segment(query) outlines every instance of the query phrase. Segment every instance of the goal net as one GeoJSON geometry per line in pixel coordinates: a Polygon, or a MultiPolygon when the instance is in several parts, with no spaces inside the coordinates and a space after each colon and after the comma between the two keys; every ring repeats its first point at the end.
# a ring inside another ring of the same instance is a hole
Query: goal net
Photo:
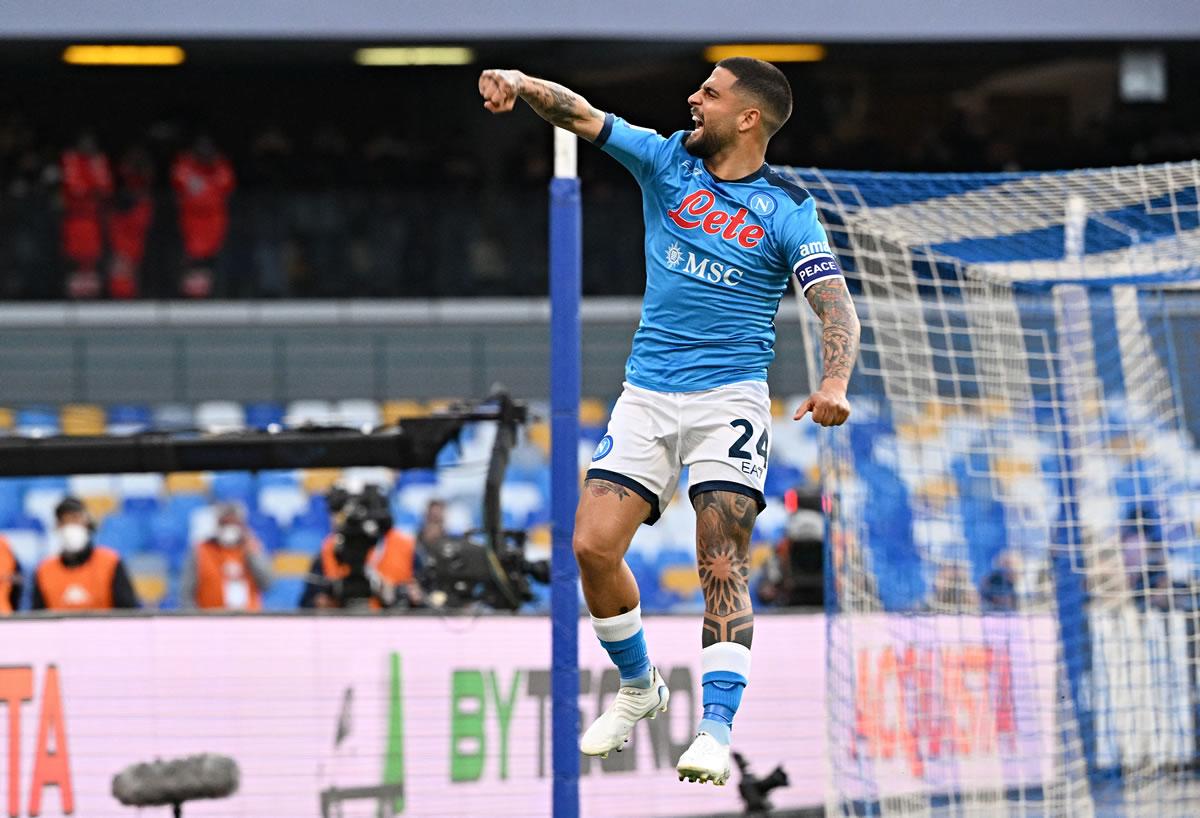
{"type": "MultiPolygon", "coordinates": [[[[1200,816],[1197,735],[1200,725],[1200,582],[1197,525],[1200,514],[1200,204],[1200,162],[1147,167],[1023,174],[919,175],[791,170],[814,197],[845,269],[863,323],[862,351],[851,389],[853,417],[823,438],[821,458],[827,512],[828,718],[828,814],[832,816],[1200,816]]],[[[819,371],[819,324],[806,316],[810,372],[819,371]]]]}

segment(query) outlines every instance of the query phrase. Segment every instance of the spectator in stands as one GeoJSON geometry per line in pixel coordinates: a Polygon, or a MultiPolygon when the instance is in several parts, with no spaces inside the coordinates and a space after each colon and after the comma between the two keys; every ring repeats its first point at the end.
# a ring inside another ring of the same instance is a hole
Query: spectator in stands
{"type": "Polygon", "coordinates": [[[238,503],[224,503],[217,508],[217,530],[214,536],[198,544],[184,565],[180,581],[179,599],[182,608],[260,611],[262,607],[262,592],[270,586],[272,579],[271,570],[262,545],[247,525],[244,509],[238,503]]]}
{"type": "Polygon", "coordinates": [[[1120,535],[1128,589],[1132,592],[1139,608],[1144,610],[1148,607],[1167,611],[1171,606],[1173,591],[1159,510],[1151,502],[1129,508],[1120,527],[1120,535]]]}
{"type": "Polygon", "coordinates": [[[171,175],[178,205],[180,228],[182,233],[186,268],[181,285],[181,294],[187,297],[199,298],[208,297],[212,293],[214,267],[225,242],[229,224],[228,200],[235,186],[233,166],[217,149],[210,137],[201,134],[195,141],[192,148],[181,153],[173,163],[171,175]]]}
{"type": "Polygon", "coordinates": [[[18,609],[20,604],[22,577],[21,567],[12,551],[8,541],[0,535],[0,616],[9,615],[18,609]]]}
{"type": "Polygon", "coordinates": [[[140,607],[137,598],[122,560],[116,551],[93,542],[94,525],[83,503],[74,497],[66,497],[55,509],[58,554],[43,561],[36,571],[31,606],[36,610],[71,611],[98,611],[140,607]]]}
{"type": "MultiPolygon", "coordinates": [[[[375,596],[369,604],[372,609],[395,606],[405,607],[420,606],[423,602],[423,594],[416,580],[419,567],[414,538],[393,526],[368,553],[366,566],[375,596]]],[[[332,590],[335,584],[349,575],[349,567],[339,558],[340,529],[343,523],[342,512],[332,511],[332,533],[326,537],[317,556],[313,560],[299,604],[301,608],[334,608],[340,606],[332,590]]]]}
{"type": "Polygon", "coordinates": [[[985,612],[1011,612],[1018,609],[1018,586],[1020,574],[1020,556],[1014,551],[1004,551],[995,558],[995,568],[982,579],[980,590],[980,599],[985,612]]]}
{"type": "Polygon", "coordinates": [[[100,293],[99,265],[104,252],[102,222],[104,208],[113,191],[113,181],[108,158],[100,149],[93,134],[85,131],[78,139],[74,147],[64,152],[61,158],[63,211],[61,249],[70,266],[65,293],[72,298],[96,298],[100,293]]]}
{"type": "Polygon", "coordinates": [[[136,298],[139,294],[139,274],[146,247],[147,236],[153,219],[154,205],[153,193],[154,169],[149,153],[142,146],[133,146],[123,155],[117,169],[118,185],[108,223],[108,232],[111,254],[108,283],[110,298],[124,300],[136,298]]]}
{"type": "Polygon", "coordinates": [[[426,553],[430,547],[436,544],[445,538],[447,534],[445,520],[446,504],[444,500],[434,498],[429,500],[421,526],[417,534],[416,543],[418,554],[426,553]]]}

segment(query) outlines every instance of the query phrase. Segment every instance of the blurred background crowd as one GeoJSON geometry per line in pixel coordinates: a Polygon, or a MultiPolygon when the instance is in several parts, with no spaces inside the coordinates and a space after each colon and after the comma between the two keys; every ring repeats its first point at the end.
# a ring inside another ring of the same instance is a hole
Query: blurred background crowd
{"type": "MultiPolygon", "coordinates": [[[[344,44],[194,43],[183,66],[157,69],[91,69],[58,64],[51,45],[15,42],[0,59],[13,72],[0,100],[0,299],[427,297],[544,294],[549,131],[526,110],[498,124],[478,106],[474,88],[480,64],[510,65],[563,80],[602,108],[666,133],[689,126],[685,98],[709,70],[701,46],[679,44],[562,42],[479,48],[473,65],[375,69],[353,64],[344,44]]],[[[830,168],[917,171],[1009,171],[1148,163],[1189,158],[1200,152],[1200,99],[1183,92],[1200,62],[1183,44],[1164,46],[1166,102],[1124,87],[1122,68],[1130,50],[1104,43],[942,44],[823,47],[818,61],[783,64],[797,93],[794,119],[770,146],[772,163],[830,168]]],[[[634,183],[608,159],[586,149],[580,156],[586,198],[585,294],[635,295],[641,292],[640,201],[634,183]]]]}

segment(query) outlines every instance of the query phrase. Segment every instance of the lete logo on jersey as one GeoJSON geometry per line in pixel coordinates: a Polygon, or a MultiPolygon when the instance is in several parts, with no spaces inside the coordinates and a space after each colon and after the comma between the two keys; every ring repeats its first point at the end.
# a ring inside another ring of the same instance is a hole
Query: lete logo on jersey
{"type": "MultiPolygon", "coordinates": [[[[765,229],[757,224],[746,224],[746,218],[751,214],[747,208],[740,208],[732,215],[726,211],[714,207],[716,196],[708,189],[699,189],[686,196],[677,208],[669,211],[667,215],[678,227],[689,230],[700,228],[710,235],[720,235],[723,239],[736,242],[747,249],[757,245],[765,235],[765,229]]],[[[770,207],[764,214],[774,209],[774,200],[764,194],[755,194],[764,196],[768,201],[751,202],[757,209],[762,206],[770,207]]]]}

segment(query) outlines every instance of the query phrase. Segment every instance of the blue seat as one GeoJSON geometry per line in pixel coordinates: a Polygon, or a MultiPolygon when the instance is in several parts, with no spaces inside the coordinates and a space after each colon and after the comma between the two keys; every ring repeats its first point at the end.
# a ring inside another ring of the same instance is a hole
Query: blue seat
{"type": "Polygon", "coordinates": [[[250,528],[262,543],[267,552],[273,552],[279,550],[284,545],[284,537],[279,525],[275,518],[258,512],[250,512],[247,518],[247,522],[250,528]]]}
{"type": "Polygon", "coordinates": [[[15,426],[18,433],[28,435],[32,434],[47,435],[59,434],[61,430],[58,412],[54,408],[43,406],[35,406],[16,411],[15,426]]]}
{"type": "Polygon", "coordinates": [[[105,517],[101,522],[96,535],[97,543],[115,549],[123,555],[131,555],[143,551],[149,544],[148,521],[144,518],[122,512],[116,512],[105,517]]]}
{"type": "Polygon", "coordinates": [[[164,508],[150,516],[147,525],[147,549],[163,555],[173,571],[177,571],[188,551],[188,520],[186,515],[182,516],[168,508],[164,508]]]}
{"type": "Polygon", "coordinates": [[[263,608],[267,611],[285,611],[296,610],[299,606],[299,601],[304,589],[304,580],[300,578],[288,577],[284,578],[277,578],[263,594],[263,608]]]}
{"type": "Polygon", "coordinates": [[[431,469],[410,469],[400,472],[396,485],[396,490],[411,485],[436,485],[438,481],[436,471],[431,469]]]}
{"type": "Polygon", "coordinates": [[[14,520],[23,515],[23,496],[19,486],[13,484],[16,481],[4,480],[0,482],[0,528],[9,528],[14,520]]]}
{"type": "Polygon", "coordinates": [[[246,427],[263,430],[272,425],[283,425],[286,409],[282,404],[271,402],[256,402],[245,405],[246,427]]]}
{"type": "Polygon", "coordinates": [[[140,404],[118,404],[109,407],[106,416],[109,434],[133,434],[147,430],[153,425],[153,412],[149,406],[140,404]]]}
{"type": "Polygon", "coordinates": [[[266,470],[258,473],[257,477],[257,481],[259,489],[269,486],[298,486],[302,482],[296,472],[288,470],[266,470]]]}
{"type": "Polygon", "coordinates": [[[155,513],[161,508],[162,504],[159,498],[152,496],[132,496],[125,497],[122,503],[122,509],[127,513],[138,515],[150,515],[155,513]]]}
{"type": "Polygon", "coordinates": [[[2,527],[12,529],[16,529],[36,531],[40,533],[45,533],[45,525],[41,519],[25,514],[23,510],[12,517],[7,525],[2,527]]]}
{"type": "Polygon", "coordinates": [[[288,532],[285,539],[285,546],[288,551],[317,555],[328,532],[308,527],[298,527],[288,532]]]}
{"type": "Polygon", "coordinates": [[[214,500],[225,502],[239,502],[245,505],[247,509],[254,509],[257,505],[256,499],[257,495],[253,473],[242,471],[230,471],[215,473],[210,487],[214,500]]]}
{"type": "Polygon", "coordinates": [[[769,496],[783,496],[787,491],[795,488],[805,482],[804,475],[798,468],[782,463],[772,463],[768,469],[764,486],[764,495],[769,496]]]}

